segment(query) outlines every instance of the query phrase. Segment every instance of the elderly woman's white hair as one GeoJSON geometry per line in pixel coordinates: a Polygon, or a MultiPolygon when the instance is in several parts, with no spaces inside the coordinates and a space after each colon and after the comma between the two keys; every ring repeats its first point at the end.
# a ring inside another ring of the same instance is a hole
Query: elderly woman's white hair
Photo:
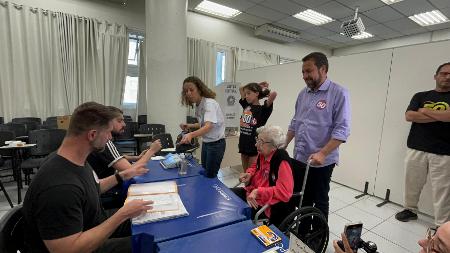
{"type": "Polygon", "coordinates": [[[269,139],[265,141],[270,141],[277,149],[282,147],[285,144],[286,136],[282,128],[278,126],[273,126],[267,125],[269,126],[263,126],[257,129],[257,133],[260,135],[260,134],[264,134],[269,139]]]}

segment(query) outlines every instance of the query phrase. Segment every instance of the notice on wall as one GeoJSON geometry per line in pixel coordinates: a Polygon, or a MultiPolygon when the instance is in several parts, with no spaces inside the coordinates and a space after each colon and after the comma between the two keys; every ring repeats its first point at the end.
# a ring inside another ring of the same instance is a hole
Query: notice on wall
{"type": "Polygon", "coordinates": [[[218,85],[216,90],[217,92],[217,100],[220,105],[224,115],[225,125],[226,129],[226,133],[238,132],[239,128],[239,121],[241,113],[241,108],[239,103],[240,95],[239,88],[241,83],[235,83],[225,82],[218,85]]]}

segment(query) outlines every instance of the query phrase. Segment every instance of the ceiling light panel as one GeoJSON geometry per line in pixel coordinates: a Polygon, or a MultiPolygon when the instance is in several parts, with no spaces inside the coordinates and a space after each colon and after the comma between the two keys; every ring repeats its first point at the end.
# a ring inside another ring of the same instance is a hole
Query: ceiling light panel
{"type": "Polygon", "coordinates": [[[205,0],[195,7],[196,10],[213,15],[222,17],[227,18],[231,18],[236,16],[242,13],[238,10],[222,5],[209,1],[205,0]]]}
{"type": "Polygon", "coordinates": [[[355,35],[350,38],[354,39],[358,39],[357,40],[361,39],[365,39],[373,37],[373,35],[367,32],[363,32],[357,35],[355,35]]]}
{"type": "Polygon", "coordinates": [[[438,10],[434,10],[432,11],[418,14],[411,16],[409,16],[409,18],[418,24],[422,26],[429,26],[442,23],[449,22],[449,19],[439,11],[438,10]]]}
{"type": "Polygon", "coordinates": [[[315,25],[322,25],[333,21],[333,19],[327,16],[317,12],[310,9],[308,9],[304,11],[296,14],[292,16],[298,19],[302,20],[315,25]]]}

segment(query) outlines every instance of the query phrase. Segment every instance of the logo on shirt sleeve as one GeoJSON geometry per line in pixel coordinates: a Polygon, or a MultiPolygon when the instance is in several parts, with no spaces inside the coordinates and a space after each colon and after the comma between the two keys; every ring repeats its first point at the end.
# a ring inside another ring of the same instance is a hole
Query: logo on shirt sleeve
{"type": "Polygon", "coordinates": [[[321,110],[326,108],[327,104],[326,100],[321,100],[316,103],[316,107],[321,110]]]}

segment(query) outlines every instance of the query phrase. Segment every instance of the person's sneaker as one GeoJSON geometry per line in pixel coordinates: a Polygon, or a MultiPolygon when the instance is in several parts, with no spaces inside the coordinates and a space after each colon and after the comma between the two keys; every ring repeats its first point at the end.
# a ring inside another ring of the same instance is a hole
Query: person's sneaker
{"type": "Polygon", "coordinates": [[[417,220],[418,217],[417,214],[408,209],[404,209],[403,211],[399,212],[395,215],[395,218],[400,221],[405,222],[412,220],[417,220]]]}

